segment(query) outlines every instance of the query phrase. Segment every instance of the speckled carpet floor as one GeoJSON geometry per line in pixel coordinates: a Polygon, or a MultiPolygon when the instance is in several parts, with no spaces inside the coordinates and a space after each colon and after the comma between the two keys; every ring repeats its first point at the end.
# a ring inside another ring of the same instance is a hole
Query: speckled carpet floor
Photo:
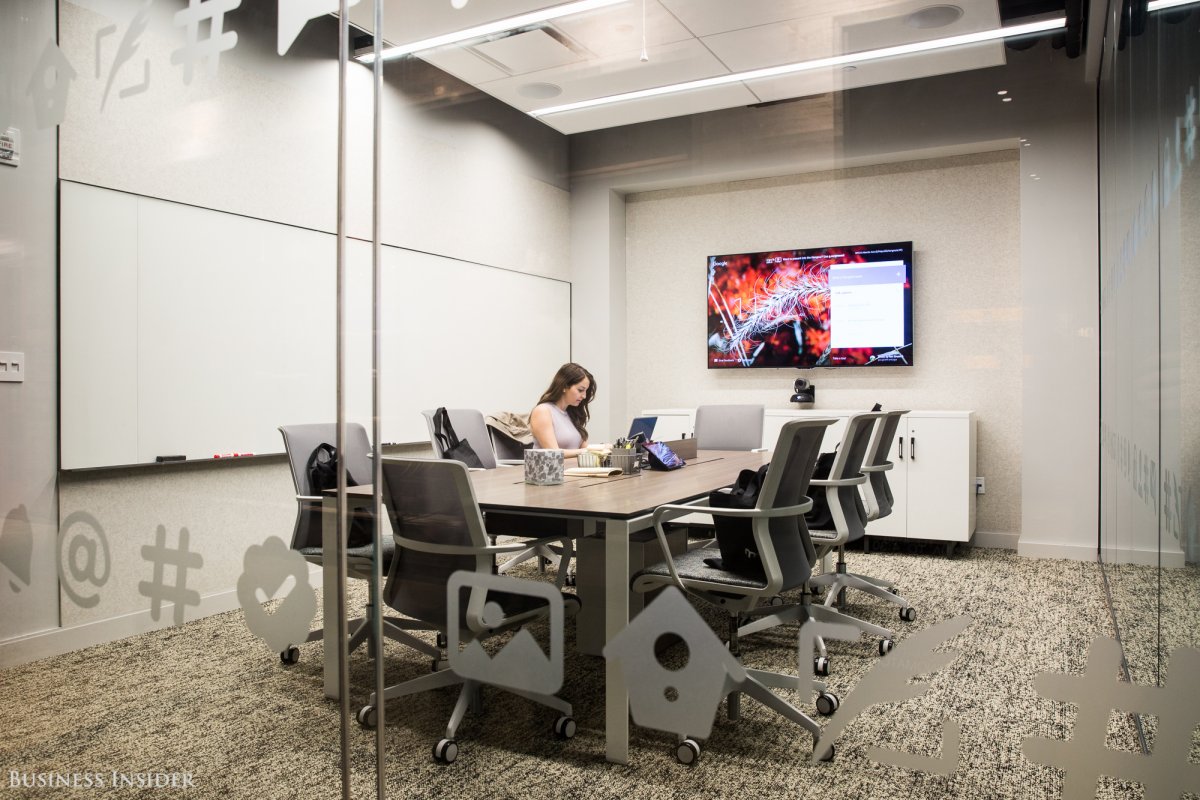
{"type": "MultiPolygon", "coordinates": [[[[722,708],[699,763],[689,768],[676,763],[671,736],[633,727],[630,766],[604,761],[602,661],[573,654],[573,622],[568,622],[565,695],[573,704],[579,735],[564,743],[549,735],[554,712],[499,691],[486,692],[484,716],[469,716],[459,732],[460,759],[449,767],[432,761],[429,748],[442,734],[458,690],[440,690],[389,704],[386,733],[389,798],[753,798],[757,800],[825,798],[1061,798],[1063,771],[1033,763],[1022,752],[1025,737],[1069,738],[1076,715],[1071,705],[1038,696],[1033,680],[1039,672],[1080,674],[1093,638],[1113,635],[1097,564],[1022,558],[1011,552],[967,547],[948,559],[940,549],[894,548],[887,552],[850,553],[851,569],[896,581],[920,613],[915,623],[900,623],[893,606],[852,593],[850,612],[898,630],[902,649],[904,634],[962,614],[971,615],[972,625],[944,646],[959,653],[949,666],[924,678],[930,689],[920,698],[871,708],[847,724],[832,764],[810,764],[811,736],[747,698],[739,721],[729,721],[722,708]],[[882,765],[866,756],[872,745],[935,757],[940,753],[943,721],[961,723],[961,754],[946,777],[882,765]]],[[[178,789],[121,788],[35,789],[11,787],[11,773],[189,773],[193,785],[185,795],[197,798],[312,798],[340,796],[337,706],[322,696],[320,643],[304,644],[300,663],[287,667],[247,630],[241,612],[232,612],[0,672],[0,797],[163,797],[184,794],[178,789]]],[[[874,639],[831,644],[831,688],[845,697],[878,659],[874,639]]],[[[781,671],[796,664],[795,626],[744,639],[744,663],[781,671]]],[[[374,734],[351,723],[353,797],[374,797],[374,734]]],[[[428,659],[389,641],[386,650],[388,684],[428,673],[428,659]]],[[[371,662],[362,648],[352,655],[352,710],[363,704],[373,682],[371,662]]],[[[1114,712],[1109,720],[1108,747],[1133,751],[1137,743],[1128,717],[1114,712]]],[[[1096,788],[1099,797],[1141,798],[1141,788],[1100,776],[1096,788]]],[[[365,601],[365,588],[353,583],[352,608],[365,601]]],[[[792,697],[811,711],[811,697],[792,697]]]]}

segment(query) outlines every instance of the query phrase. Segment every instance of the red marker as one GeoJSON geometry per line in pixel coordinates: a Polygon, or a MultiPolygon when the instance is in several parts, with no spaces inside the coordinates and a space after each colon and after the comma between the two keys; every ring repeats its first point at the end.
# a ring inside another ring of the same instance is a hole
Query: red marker
{"type": "Polygon", "coordinates": [[[224,458],[231,458],[235,456],[235,453],[229,453],[225,454],[214,454],[213,458],[217,459],[224,458]]]}

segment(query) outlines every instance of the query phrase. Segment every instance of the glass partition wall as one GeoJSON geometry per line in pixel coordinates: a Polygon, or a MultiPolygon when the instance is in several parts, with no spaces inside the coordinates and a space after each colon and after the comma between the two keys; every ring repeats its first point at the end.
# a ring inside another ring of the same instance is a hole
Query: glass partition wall
{"type": "Polygon", "coordinates": [[[1200,247],[1195,226],[1200,165],[1196,161],[1197,95],[1200,90],[1200,13],[1195,6],[1149,11],[1137,2],[1114,9],[1109,28],[1120,32],[1107,38],[1098,96],[1101,245],[1101,509],[1100,550],[1132,681],[1161,685],[1180,676],[1171,672],[1171,652],[1200,643],[1197,505],[1198,450],[1196,345],[1200,247]]]}

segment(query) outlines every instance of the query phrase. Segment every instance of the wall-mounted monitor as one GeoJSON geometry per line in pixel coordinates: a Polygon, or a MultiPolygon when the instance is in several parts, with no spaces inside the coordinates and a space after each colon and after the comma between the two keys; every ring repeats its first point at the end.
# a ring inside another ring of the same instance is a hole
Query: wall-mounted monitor
{"type": "Polygon", "coordinates": [[[748,367],[793,368],[913,365],[912,241],[709,256],[707,268],[708,338],[708,368],[739,368],[748,367]]]}

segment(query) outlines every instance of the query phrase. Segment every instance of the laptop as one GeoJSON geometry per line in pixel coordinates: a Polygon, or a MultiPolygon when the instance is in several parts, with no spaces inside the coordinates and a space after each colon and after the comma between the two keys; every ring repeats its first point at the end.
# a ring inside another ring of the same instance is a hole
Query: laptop
{"type": "Polygon", "coordinates": [[[653,432],[658,417],[651,416],[649,417],[635,417],[632,421],[627,439],[632,440],[639,434],[641,435],[638,441],[651,441],[653,432]]]}

